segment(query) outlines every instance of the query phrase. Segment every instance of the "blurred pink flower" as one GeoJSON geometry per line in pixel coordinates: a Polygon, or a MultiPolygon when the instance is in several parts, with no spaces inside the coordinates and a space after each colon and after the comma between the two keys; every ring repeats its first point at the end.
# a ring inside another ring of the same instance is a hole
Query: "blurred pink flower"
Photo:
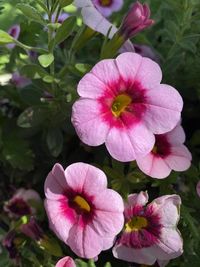
{"type": "Polygon", "coordinates": [[[17,88],[21,88],[25,87],[30,84],[31,84],[31,80],[26,77],[19,74],[20,73],[16,71],[16,73],[15,71],[12,75],[11,81],[13,85],[17,88]]]}
{"type": "Polygon", "coordinates": [[[200,180],[197,184],[196,189],[198,195],[200,198],[200,180]]]}
{"type": "Polygon", "coordinates": [[[113,12],[117,12],[118,11],[122,8],[123,4],[123,0],[92,0],[92,1],[94,5],[101,14],[106,17],[110,16],[113,12]]]}
{"type": "Polygon", "coordinates": [[[41,203],[41,199],[38,193],[35,191],[31,189],[27,190],[23,188],[19,188],[21,189],[18,189],[11,199],[4,205],[4,209],[10,216],[11,217],[17,218],[22,216],[25,215],[32,215],[36,213],[36,209],[31,205],[31,201],[33,201],[37,203],[41,203]]]}
{"type": "Polygon", "coordinates": [[[65,257],[58,261],[56,265],[54,266],[57,267],[76,267],[75,263],[71,257],[65,256],[67,257],[65,257]]]}
{"type": "Polygon", "coordinates": [[[113,190],[107,188],[107,179],[105,175],[100,169],[84,163],[76,163],[71,165],[64,171],[61,165],[57,164],[54,167],[47,177],[45,183],[45,194],[47,199],[45,201],[45,208],[49,219],[50,227],[60,239],[68,245],[79,256],[85,258],[94,258],[103,250],[109,249],[113,244],[115,237],[122,229],[124,221],[123,212],[124,208],[121,196],[113,190]]]}
{"type": "Polygon", "coordinates": [[[144,29],[152,25],[155,22],[151,19],[149,19],[150,17],[150,10],[148,5],[146,4],[141,4],[141,3],[137,1],[138,2],[134,3],[127,15],[125,17],[120,27],[119,31],[121,35],[125,37],[125,39],[131,38],[144,29]]]}
{"type": "MultiPolygon", "coordinates": [[[[8,30],[8,34],[10,34],[13,38],[17,40],[19,38],[20,32],[20,25],[14,25],[8,30]]],[[[9,49],[12,49],[16,46],[13,42],[12,44],[8,44],[5,46],[9,49]]]]}
{"type": "Polygon", "coordinates": [[[74,103],[72,110],[72,122],[81,141],[92,146],[97,146],[104,143],[112,157],[123,162],[134,160],[137,156],[144,156],[150,152],[154,146],[155,140],[154,134],[161,134],[173,129],[180,119],[180,114],[183,104],[182,99],[178,92],[171,86],[164,84],[160,84],[162,77],[162,73],[158,64],[147,58],[144,58],[135,53],[123,53],[115,59],[109,59],[103,60],[96,64],[91,71],[82,78],[78,85],[78,93],[81,98],[74,103]]]}
{"type": "Polygon", "coordinates": [[[189,151],[183,143],[185,142],[185,134],[183,128],[178,124],[173,130],[164,134],[159,135],[155,135],[156,141],[154,147],[151,152],[144,157],[140,157],[136,159],[139,168],[146,174],[154,178],[160,179],[165,178],[169,175],[172,170],[179,171],[183,171],[187,170],[190,166],[192,157],[189,151]]]}
{"type": "Polygon", "coordinates": [[[181,201],[180,197],[177,195],[166,195],[158,198],[151,202],[150,204],[146,205],[148,201],[148,195],[145,191],[138,194],[129,195],[127,204],[126,204],[124,213],[125,217],[125,227],[121,236],[117,241],[113,249],[113,253],[115,257],[126,261],[150,265],[154,264],[156,260],[166,261],[177,257],[181,255],[183,251],[183,242],[180,234],[177,228],[177,224],[179,220],[179,212],[181,201]]]}

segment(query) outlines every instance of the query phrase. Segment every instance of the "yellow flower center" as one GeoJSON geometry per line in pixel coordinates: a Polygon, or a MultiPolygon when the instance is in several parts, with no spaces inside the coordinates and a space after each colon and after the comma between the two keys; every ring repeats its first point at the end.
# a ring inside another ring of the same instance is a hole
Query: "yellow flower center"
{"type": "Polygon", "coordinates": [[[152,150],[152,151],[155,155],[158,151],[158,149],[156,145],[155,144],[152,150]]]}
{"type": "Polygon", "coordinates": [[[125,94],[122,94],[118,95],[115,99],[112,104],[111,111],[112,109],[112,113],[115,117],[119,117],[121,114],[121,113],[125,111],[128,106],[132,101],[131,97],[125,94]]]}
{"type": "Polygon", "coordinates": [[[137,216],[134,217],[125,224],[125,231],[127,232],[138,231],[142,229],[143,228],[147,227],[148,223],[147,219],[143,217],[137,216]]]}
{"type": "Polygon", "coordinates": [[[112,0],[100,0],[100,4],[103,6],[109,6],[110,5],[112,0]]]}
{"type": "Polygon", "coordinates": [[[74,198],[73,202],[74,200],[74,203],[76,203],[78,207],[82,210],[86,212],[90,212],[91,208],[87,201],[82,197],[78,195],[74,198]]]}

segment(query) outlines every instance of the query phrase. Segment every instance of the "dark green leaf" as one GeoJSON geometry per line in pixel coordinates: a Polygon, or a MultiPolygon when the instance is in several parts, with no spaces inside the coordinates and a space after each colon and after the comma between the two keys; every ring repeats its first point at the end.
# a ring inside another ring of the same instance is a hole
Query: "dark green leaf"
{"type": "Polygon", "coordinates": [[[60,129],[58,128],[51,128],[53,129],[49,129],[47,135],[47,144],[50,152],[52,156],[57,157],[61,153],[63,146],[63,135],[60,129]]]}
{"type": "Polygon", "coordinates": [[[36,9],[29,5],[23,4],[17,4],[16,8],[17,7],[29,20],[32,20],[41,24],[44,26],[46,25],[45,21],[42,16],[36,9]]]}
{"type": "Polygon", "coordinates": [[[62,8],[71,4],[72,4],[73,0],[59,0],[59,3],[62,8]]]}

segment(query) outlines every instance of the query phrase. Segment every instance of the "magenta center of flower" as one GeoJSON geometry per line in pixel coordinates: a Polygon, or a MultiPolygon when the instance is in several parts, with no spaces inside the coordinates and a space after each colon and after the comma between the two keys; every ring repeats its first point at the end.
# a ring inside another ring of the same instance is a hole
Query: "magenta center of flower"
{"type": "Polygon", "coordinates": [[[15,200],[8,204],[7,208],[13,213],[19,216],[21,216],[31,214],[31,212],[30,208],[26,202],[22,199],[20,198],[16,198],[15,200]]]}
{"type": "Polygon", "coordinates": [[[169,155],[170,153],[170,145],[165,135],[155,135],[156,141],[154,146],[152,150],[152,153],[156,156],[165,157],[169,155]]]}
{"type": "Polygon", "coordinates": [[[107,7],[111,5],[113,0],[99,0],[99,4],[102,6],[107,7]]]}
{"type": "Polygon", "coordinates": [[[126,94],[121,94],[117,96],[114,100],[112,104],[111,110],[113,115],[116,117],[119,117],[124,111],[128,110],[129,103],[130,105],[132,101],[132,98],[126,94]]]}

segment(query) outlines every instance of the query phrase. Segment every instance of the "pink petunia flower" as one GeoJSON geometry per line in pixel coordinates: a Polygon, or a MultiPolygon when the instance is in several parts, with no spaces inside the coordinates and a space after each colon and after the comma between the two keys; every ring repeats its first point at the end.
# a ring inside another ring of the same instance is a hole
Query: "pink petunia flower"
{"type": "Polygon", "coordinates": [[[57,267],[76,267],[75,263],[71,257],[67,256],[58,261],[56,265],[54,266],[57,267]]]}
{"type": "Polygon", "coordinates": [[[169,175],[172,170],[179,171],[185,171],[190,167],[192,158],[191,154],[187,148],[183,144],[185,140],[185,134],[183,128],[178,124],[173,130],[165,134],[155,135],[156,141],[154,147],[151,152],[144,157],[140,157],[136,159],[138,166],[144,173],[154,178],[160,179],[165,178],[169,175]]]}
{"type": "Polygon", "coordinates": [[[94,5],[101,14],[106,17],[110,16],[113,12],[117,12],[118,11],[122,8],[123,4],[123,0],[92,0],[92,1],[94,5]]]}
{"type": "Polygon", "coordinates": [[[125,17],[119,30],[120,34],[125,37],[125,40],[134,36],[139,32],[152,25],[155,22],[151,19],[150,18],[150,10],[148,5],[146,4],[141,4],[141,3],[137,1],[138,2],[134,3],[127,15],[125,17]]]}
{"type": "Polygon", "coordinates": [[[113,253],[115,257],[129,262],[135,262],[141,264],[153,265],[157,260],[159,261],[166,261],[177,257],[181,255],[183,251],[183,242],[180,234],[177,228],[177,224],[179,219],[179,209],[181,202],[179,195],[166,195],[158,198],[151,202],[150,204],[146,205],[148,201],[148,195],[145,191],[138,194],[129,195],[127,204],[126,204],[124,213],[125,217],[125,225],[124,230],[121,236],[117,241],[113,249],[113,253]]]}
{"type": "Polygon", "coordinates": [[[135,53],[123,53],[115,59],[109,59],[103,60],[96,64],[91,71],[82,78],[78,86],[78,92],[81,97],[73,106],[72,113],[72,122],[80,139],[85,143],[92,146],[97,146],[104,143],[112,157],[123,162],[134,160],[137,156],[144,156],[150,152],[154,146],[155,140],[154,134],[161,134],[173,129],[180,119],[180,114],[183,104],[182,99],[178,92],[171,86],[164,84],[160,84],[162,77],[162,73],[158,64],[147,58],[144,58],[135,53]]]}
{"type": "Polygon", "coordinates": [[[113,244],[115,237],[122,229],[124,220],[123,213],[124,208],[121,196],[113,190],[107,188],[107,179],[105,175],[100,169],[84,163],[76,163],[71,165],[64,171],[61,165],[57,164],[55,165],[45,181],[45,194],[47,199],[45,201],[45,208],[49,219],[50,227],[60,239],[64,242],[79,256],[85,258],[94,258],[103,250],[109,249],[113,244]]]}
{"type": "Polygon", "coordinates": [[[31,189],[27,190],[23,188],[19,188],[21,189],[18,189],[11,199],[6,203],[5,202],[4,209],[7,213],[8,211],[9,216],[12,217],[16,218],[20,217],[24,215],[32,215],[36,213],[36,209],[31,205],[31,202],[35,201],[33,202],[40,204],[41,200],[41,199],[38,193],[35,191],[31,189]]]}
{"type": "MultiPolygon", "coordinates": [[[[17,40],[19,38],[20,32],[20,25],[14,25],[8,30],[8,34],[10,34],[13,38],[17,40]]],[[[9,44],[8,44],[5,46],[9,49],[13,49],[16,45],[13,43],[9,44]]]]}
{"type": "Polygon", "coordinates": [[[200,181],[199,181],[196,186],[196,190],[199,197],[200,197],[200,181]]]}

